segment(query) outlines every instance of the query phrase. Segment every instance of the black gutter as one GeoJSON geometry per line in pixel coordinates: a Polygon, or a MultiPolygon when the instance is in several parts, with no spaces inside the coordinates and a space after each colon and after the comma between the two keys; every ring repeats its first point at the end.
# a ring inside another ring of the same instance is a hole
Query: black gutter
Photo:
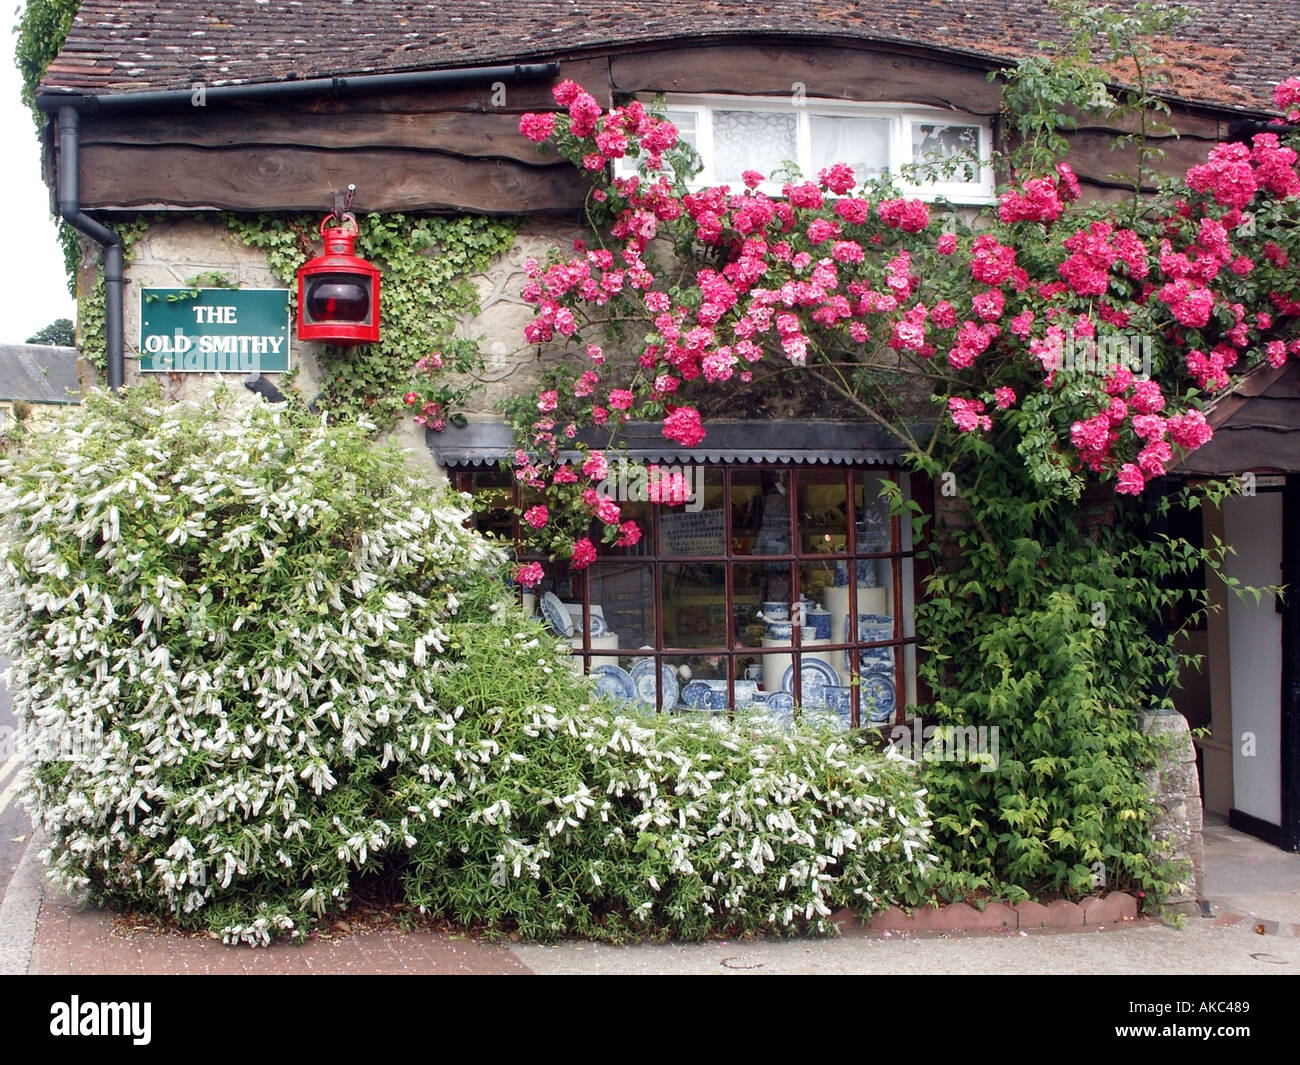
{"type": "Polygon", "coordinates": [[[1269,132],[1281,135],[1293,132],[1299,127],[1295,124],[1273,120],[1242,119],[1233,121],[1229,124],[1226,142],[1248,144],[1256,134],[1269,132]]]}
{"type": "MultiPolygon", "coordinates": [[[[81,211],[79,192],[79,115],[103,110],[130,111],[178,106],[196,106],[201,87],[190,89],[135,93],[88,94],[45,92],[36,95],[36,108],[45,113],[57,113],[59,146],[58,207],[62,219],[103,246],[106,299],[105,332],[108,386],[117,392],[124,382],[123,251],[121,236],[81,211]]],[[[202,106],[246,100],[280,99],[329,93],[342,94],[512,81],[554,77],[560,72],[559,62],[542,63],[316,79],[201,88],[202,106]]]]}
{"type": "Polygon", "coordinates": [[[496,81],[518,82],[556,76],[561,68],[558,62],[491,66],[485,67],[313,79],[207,87],[198,82],[191,88],[137,93],[81,94],[45,91],[36,96],[35,105],[41,112],[54,112],[69,104],[87,113],[102,109],[135,110],[179,105],[200,106],[196,101],[201,98],[203,106],[229,102],[317,95],[326,93],[373,92],[462,85],[496,81]]]}

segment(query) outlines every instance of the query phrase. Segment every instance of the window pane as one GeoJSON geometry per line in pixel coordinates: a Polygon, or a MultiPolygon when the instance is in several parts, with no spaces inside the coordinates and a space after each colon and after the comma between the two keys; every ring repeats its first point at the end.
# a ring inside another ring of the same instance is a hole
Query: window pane
{"type": "Polygon", "coordinates": [[[738,470],[733,473],[732,504],[732,534],[736,554],[776,555],[791,553],[790,534],[789,473],[779,470],[738,470]]]}
{"type": "Polygon", "coordinates": [[[845,564],[829,560],[806,562],[800,565],[800,592],[806,602],[803,637],[805,641],[814,638],[830,639],[836,630],[831,612],[832,604],[828,592],[834,592],[837,567],[841,573],[846,573],[845,564]]]}
{"type": "Polygon", "coordinates": [[[612,556],[638,556],[651,554],[653,545],[653,512],[656,505],[642,500],[628,500],[623,497],[628,493],[616,492],[613,497],[618,501],[621,513],[620,518],[621,522],[634,521],[640,530],[640,538],[636,543],[626,547],[604,545],[601,550],[612,556]]]}
{"type": "Polygon", "coordinates": [[[764,564],[736,564],[733,570],[734,633],[739,646],[760,647],[765,638],[777,641],[767,646],[788,646],[790,641],[788,628],[791,605],[791,564],[786,562],[775,562],[764,564]]]}
{"type": "Polygon", "coordinates": [[[665,117],[676,127],[679,142],[687,144],[698,151],[699,147],[698,141],[697,118],[695,112],[675,110],[670,108],[665,110],[665,117]]]}
{"type": "Polygon", "coordinates": [[[890,120],[883,118],[863,118],[817,115],[810,115],[813,174],[836,163],[846,163],[851,166],[859,183],[868,178],[885,176],[889,170],[890,136],[890,120]]]}
{"type": "MultiPolygon", "coordinates": [[[[615,639],[614,648],[633,649],[654,644],[653,615],[653,573],[649,565],[596,562],[588,571],[590,607],[596,631],[615,639]],[[595,621],[596,614],[603,618],[603,624],[595,621]]],[[[606,644],[612,643],[608,639],[600,642],[606,644]]]]}
{"type": "Polygon", "coordinates": [[[786,161],[798,161],[796,116],[792,113],[717,110],[713,112],[713,157],[712,162],[714,182],[740,185],[744,170],[753,169],[769,176],[786,161]]]}
{"type": "Polygon", "coordinates": [[[509,541],[514,537],[514,516],[510,510],[514,500],[513,477],[498,467],[459,472],[456,479],[457,490],[472,494],[480,506],[476,508],[473,521],[477,531],[498,539],[509,541]]]}
{"type": "Polygon", "coordinates": [[[664,567],[663,596],[664,641],[666,646],[726,648],[728,638],[728,623],[726,601],[725,564],[669,564],[664,567]]]}
{"type": "Polygon", "coordinates": [[[858,480],[855,493],[856,531],[857,548],[860,553],[871,553],[891,550],[892,524],[887,500],[880,495],[881,485],[890,478],[874,475],[862,475],[858,480]]]}
{"type": "Polygon", "coordinates": [[[662,482],[664,492],[674,491],[672,484],[681,485],[690,495],[690,501],[681,505],[661,507],[660,515],[661,553],[666,555],[720,556],[726,554],[723,474],[721,470],[698,467],[661,467],[672,480],[662,482]]]}
{"type": "Polygon", "coordinates": [[[953,161],[959,164],[963,160],[971,160],[965,165],[959,165],[952,173],[940,173],[935,176],[942,181],[975,182],[980,180],[975,162],[979,156],[979,126],[912,122],[911,127],[912,162],[916,164],[942,164],[953,161]]]}
{"type": "Polygon", "coordinates": [[[844,553],[847,541],[847,501],[845,472],[841,469],[809,469],[800,473],[798,495],[802,553],[817,554],[844,553]]]}

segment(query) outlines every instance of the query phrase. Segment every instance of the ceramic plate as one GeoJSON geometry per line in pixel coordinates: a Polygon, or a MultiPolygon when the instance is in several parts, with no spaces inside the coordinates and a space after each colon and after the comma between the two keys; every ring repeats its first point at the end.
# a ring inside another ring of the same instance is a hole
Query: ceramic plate
{"type": "MultiPolygon", "coordinates": [[[[890,647],[865,648],[859,651],[859,672],[863,674],[882,671],[892,672],[894,663],[894,649],[890,647]]],[[[847,672],[851,667],[851,651],[844,651],[844,668],[847,672]]]]}
{"type": "Polygon", "coordinates": [[[590,617],[589,628],[589,634],[593,637],[598,637],[608,635],[609,631],[608,625],[603,617],[593,613],[590,617]]]}
{"type": "Polygon", "coordinates": [[[886,723],[893,718],[895,712],[896,692],[891,672],[881,671],[865,672],[861,677],[861,709],[864,714],[869,713],[871,723],[886,723]]]}
{"type": "Polygon", "coordinates": [[[590,674],[596,683],[597,696],[608,698],[619,707],[625,706],[635,698],[636,690],[631,676],[627,671],[616,665],[604,664],[593,669],[590,674]]]}
{"type": "MultiPolygon", "coordinates": [[[[801,675],[803,706],[817,706],[825,704],[821,689],[828,685],[839,685],[840,680],[835,668],[823,660],[812,658],[804,658],[802,662],[801,675]]],[[[794,666],[792,665],[785,670],[781,686],[783,691],[793,692],[794,666]]]]}
{"type": "Polygon", "coordinates": [[[707,682],[700,680],[695,680],[688,683],[681,693],[681,702],[684,707],[695,710],[707,710],[712,709],[713,689],[707,682]]]}
{"type": "Polygon", "coordinates": [[[541,598],[540,609],[543,616],[557,634],[570,639],[574,633],[574,628],[572,618],[558,597],[552,592],[547,592],[541,598]]]}
{"type": "Polygon", "coordinates": [[[788,726],[793,725],[793,696],[786,692],[774,692],[767,695],[765,703],[768,712],[774,720],[781,724],[788,726]]]}
{"type": "MultiPolygon", "coordinates": [[[[630,674],[638,701],[652,709],[656,707],[655,658],[644,657],[637,660],[631,669],[630,674]]],[[[660,669],[663,694],[663,707],[668,710],[677,704],[679,691],[679,682],[675,671],[665,663],[660,669]]]]}

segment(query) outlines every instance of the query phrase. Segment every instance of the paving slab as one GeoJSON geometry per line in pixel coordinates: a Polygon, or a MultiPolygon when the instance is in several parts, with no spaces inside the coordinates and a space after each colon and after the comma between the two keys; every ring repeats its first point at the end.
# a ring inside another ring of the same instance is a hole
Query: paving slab
{"type": "Polygon", "coordinates": [[[29,972],[36,974],[111,974],[115,975],[254,974],[416,974],[439,975],[528,974],[528,969],[507,946],[455,935],[423,931],[374,930],[296,944],[278,943],[259,949],[222,944],[219,940],[144,929],[130,931],[117,916],[102,910],[78,908],[67,896],[52,888],[47,889],[37,925],[29,972]]]}

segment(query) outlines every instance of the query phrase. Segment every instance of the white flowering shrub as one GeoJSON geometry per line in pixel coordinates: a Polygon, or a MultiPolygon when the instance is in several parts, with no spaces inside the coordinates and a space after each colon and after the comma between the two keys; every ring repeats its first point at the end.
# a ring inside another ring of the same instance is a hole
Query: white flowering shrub
{"type": "Polygon", "coordinates": [[[221,396],[205,409],[166,405],[155,388],[137,388],[116,399],[102,393],[34,430],[0,469],[0,648],[13,659],[9,680],[25,746],[24,799],[48,838],[47,863],[59,882],[101,904],[160,913],[253,945],[305,934],[319,918],[343,910],[359,874],[392,873],[410,905],[468,923],[517,928],[529,936],[663,934],[691,937],[737,929],[830,930],[829,913],[846,904],[864,913],[903,896],[931,867],[927,817],[908,762],[886,759],[846,736],[666,719],[627,719],[588,705],[589,690],[553,639],[505,600],[500,551],[467,529],[463,499],[440,495],[411,473],[398,452],[372,446],[362,430],[256,404],[240,410],[221,396]]]}
{"type": "Polygon", "coordinates": [[[421,763],[406,762],[392,790],[410,847],[405,897],[424,909],[468,922],[515,926],[527,937],[546,940],[571,933],[612,939],[664,933],[683,938],[748,931],[835,931],[829,916],[841,906],[866,914],[900,899],[932,871],[927,814],[909,761],[879,754],[861,738],[809,728],[786,731],[765,718],[738,718],[736,722],[666,716],[628,717],[577,704],[566,681],[548,685],[518,681],[540,665],[539,631],[486,624],[461,629],[465,660],[439,674],[438,689],[448,717],[421,763]]]}

